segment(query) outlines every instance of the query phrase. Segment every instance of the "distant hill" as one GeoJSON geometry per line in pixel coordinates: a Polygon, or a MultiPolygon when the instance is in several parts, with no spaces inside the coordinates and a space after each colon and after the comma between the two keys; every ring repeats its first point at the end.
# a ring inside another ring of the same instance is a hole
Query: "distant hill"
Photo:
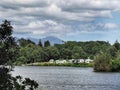
{"type": "MultiPolygon", "coordinates": [[[[58,44],[64,44],[64,41],[54,36],[47,36],[49,37],[42,38],[41,41],[44,46],[44,42],[48,40],[49,41],[51,45],[58,44]]],[[[39,39],[29,37],[28,39],[29,39],[37,44],[38,44],[39,40],[39,39]]]]}
{"type": "Polygon", "coordinates": [[[41,39],[43,46],[44,44],[44,42],[48,40],[49,41],[51,45],[58,44],[64,44],[64,41],[56,37],[52,36],[49,36],[41,39]]]}

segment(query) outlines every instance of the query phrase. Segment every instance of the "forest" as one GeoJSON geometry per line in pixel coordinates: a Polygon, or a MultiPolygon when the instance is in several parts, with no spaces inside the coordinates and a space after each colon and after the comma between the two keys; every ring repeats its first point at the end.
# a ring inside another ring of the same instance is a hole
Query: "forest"
{"type": "Polygon", "coordinates": [[[94,70],[97,71],[120,71],[120,44],[116,39],[116,41],[112,46],[109,42],[103,41],[88,41],[84,42],[80,41],[79,42],[73,41],[68,41],[63,43],[65,44],[56,44],[53,46],[51,45],[49,41],[45,41],[43,46],[41,40],[39,40],[38,44],[35,43],[29,39],[26,39],[22,38],[18,40],[17,40],[16,44],[16,48],[17,54],[15,62],[16,65],[26,64],[38,62],[47,62],[51,59],[57,60],[59,59],[61,60],[66,59],[64,60],[73,59],[87,59],[89,56],[89,58],[94,60],[95,64],[94,65],[94,70]],[[99,64],[100,64],[100,68],[98,69],[99,64]],[[107,58],[109,62],[106,62],[107,58]],[[102,61],[104,65],[102,67],[102,61]],[[108,64],[109,67],[108,68],[106,64],[108,64]],[[107,68],[108,70],[104,69],[107,68]],[[99,59],[100,57],[100,61],[99,59]]]}
{"type": "Polygon", "coordinates": [[[55,44],[54,46],[50,45],[50,42],[49,41],[45,41],[44,43],[44,47],[43,44],[42,46],[41,39],[38,44],[36,44],[30,40],[28,39],[27,39],[22,38],[17,41],[17,46],[18,54],[17,59],[16,61],[24,63],[28,63],[41,62],[46,62],[50,60],[51,59],[57,60],[58,59],[85,59],[89,57],[92,59],[94,59],[94,56],[100,53],[100,52],[104,52],[109,51],[113,59],[114,57],[115,59],[117,52],[118,54],[118,52],[115,46],[115,45],[120,43],[116,42],[113,46],[108,43],[110,42],[100,41],[94,41],[84,42],[68,41],[63,44],[55,44]]]}

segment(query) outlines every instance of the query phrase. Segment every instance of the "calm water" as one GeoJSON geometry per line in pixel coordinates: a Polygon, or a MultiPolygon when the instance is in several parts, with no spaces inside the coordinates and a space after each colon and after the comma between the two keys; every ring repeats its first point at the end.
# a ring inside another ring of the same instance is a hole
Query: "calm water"
{"type": "Polygon", "coordinates": [[[29,66],[17,66],[16,65],[14,73],[12,71],[13,75],[22,75],[24,77],[28,77],[35,80],[39,83],[39,89],[36,90],[120,90],[120,73],[95,73],[92,68],[88,68],[72,67],[47,67],[29,66]]]}

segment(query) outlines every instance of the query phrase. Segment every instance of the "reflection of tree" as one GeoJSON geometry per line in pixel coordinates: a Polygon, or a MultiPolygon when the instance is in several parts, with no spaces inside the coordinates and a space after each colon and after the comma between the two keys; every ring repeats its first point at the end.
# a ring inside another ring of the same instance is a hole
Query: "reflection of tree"
{"type": "Polygon", "coordinates": [[[20,76],[12,77],[10,73],[10,71],[11,71],[13,67],[12,68],[12,63],[15,58],[16,53],[15,44],[14,38],[12,36],[12,29],[13,29],[9,21],[5,20],[3,23],[3,24],[0,25],[0,90],[26,90],[24,89],[29,88],[29,90],[33,90],[38,87],[38,86],[37,82],[28,78],[22,79],[22,77],[20,76]],[[11,67],[8,67],[9,66],[11,67]]]}

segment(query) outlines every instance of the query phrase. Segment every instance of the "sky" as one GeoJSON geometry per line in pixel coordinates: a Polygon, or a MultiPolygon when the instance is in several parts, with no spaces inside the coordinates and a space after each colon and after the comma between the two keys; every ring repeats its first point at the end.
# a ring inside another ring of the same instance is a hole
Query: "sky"
{"type": "Polygon", "coordinates": [[[97,40],[108,41],[113,44],[116,40],[120,41],[120,0],[0,0],[0,23],[2,23],[2,21],[6,19],[10,21],[14,29],[13,36],[17,37],[18,38],[22,38],[20,37],[26,38],[30,37],[39,39],[48,36],[55,36],[65,41],[91,41],[89,40],[95,41],[97,40]]]}

